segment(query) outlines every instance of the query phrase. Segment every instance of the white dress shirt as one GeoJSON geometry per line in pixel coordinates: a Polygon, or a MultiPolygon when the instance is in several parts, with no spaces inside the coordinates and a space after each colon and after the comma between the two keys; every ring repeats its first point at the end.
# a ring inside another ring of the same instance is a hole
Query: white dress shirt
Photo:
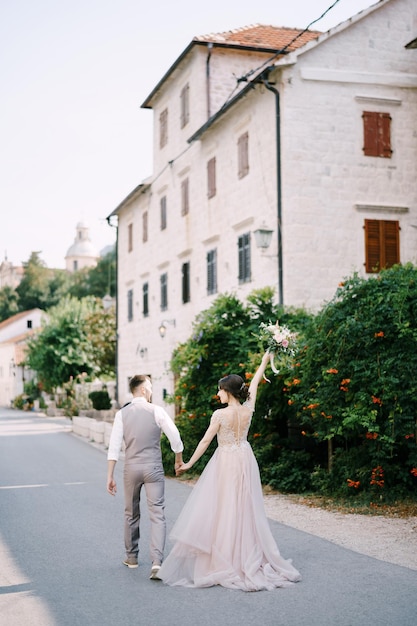
{"type": "MultiPolygon", "coordinates": [[[[133,404],[145,404],[154,408],[154,412],[155,422],[168,438],[172,449],[174,453],[179,453],[183,451],[183,444],[178,429],[173,421],[166,411],[161,407],[148,402],[145,398],[139,397],[135,397],[131,400],[133,404]]],[[[119,410],[115,416],[109,444],[107,459],[110,460],[118,461],[123,441],[123,423],[121,410],[119,410]]]]}

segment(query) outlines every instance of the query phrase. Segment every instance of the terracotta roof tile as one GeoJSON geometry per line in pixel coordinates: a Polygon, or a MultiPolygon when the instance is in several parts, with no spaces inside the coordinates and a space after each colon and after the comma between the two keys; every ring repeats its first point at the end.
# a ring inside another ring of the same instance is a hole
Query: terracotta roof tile
{"type": "Polygon", "coordinates": [[[20,312],[1,322],[0,323],[0,330],[1,330],[12,324],[22,318],[39,309],[31,309],[31,310],[20,312]]]}
{"type": "MultiPolygon", "coordinates": [[[[221,33],[199,36],[194,38],[193,41],[219,43],[227,45],[239,45],[248,47],[268,49],[276,51],[281,49],[294,39],[298,34],[302,32],[302,29],[279,27],[256,24],[221,33]]],[[[296,49],[304,45],[311,40],[315,39],[322,33],[319,31],[306,31],[287,48],[288,52],[296,49]]]]}

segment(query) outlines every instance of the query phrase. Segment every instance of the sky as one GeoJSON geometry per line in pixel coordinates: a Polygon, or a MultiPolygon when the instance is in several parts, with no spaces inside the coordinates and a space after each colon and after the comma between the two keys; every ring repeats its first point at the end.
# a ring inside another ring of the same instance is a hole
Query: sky
{"type": "MultiPolygon", "coordinates": [[[[152,174],[152,110],[141,109],[141,105],[165,73],[195,36],[221,32],[253,24],[260,24],[304,28],[324,13],[336,0],[212,0],[202,3],[197,0],[49,0],[0,0],[0,263],[6,258],[15,265],[22,265],[35,250],[49,268],[65,268],[65,253],[75,240],[77,222],[82,221],[88,224],[92,242],[98,251],[115,241],[115,230],[107,224],[106,218],[135,187],[152,174]]],[[[335,5],[312,29],[325,31],[374,4],[377,0],[338,0],[335,5]]]]}

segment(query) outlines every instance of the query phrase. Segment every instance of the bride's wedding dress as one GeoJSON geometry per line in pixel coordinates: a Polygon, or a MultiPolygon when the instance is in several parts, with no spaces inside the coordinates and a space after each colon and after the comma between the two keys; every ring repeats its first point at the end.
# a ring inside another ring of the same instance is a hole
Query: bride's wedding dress
{"type": "Polygon", "coordinates": [[[190,587],[205,587],[216,585],[248,591],[265,590],[288,586],[302,578],[290,561],[281,556],[271,532],[264,508],[263,496],[258,465],[247,437],[253,411],[250,401],[238,407],[232,406],[215,411],[211,419],[220,425],[217,434],[218,446],[190,495],[169,537],[176,543],[159,571],[159,576],[166,584],[190,587]]]}

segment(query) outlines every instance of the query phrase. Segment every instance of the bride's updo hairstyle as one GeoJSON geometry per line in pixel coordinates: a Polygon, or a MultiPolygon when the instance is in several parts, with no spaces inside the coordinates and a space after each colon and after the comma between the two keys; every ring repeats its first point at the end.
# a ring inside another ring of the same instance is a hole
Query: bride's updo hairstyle
{"type": "Polygon", "coordinates": [[[223,390],[230,394],[237,399],[245,401],[249,398],[249,393],[248,388],[245,383],[241,376],[234,374],[230,374],[220,379],[218,382],[219,389],[223,390]]]}

